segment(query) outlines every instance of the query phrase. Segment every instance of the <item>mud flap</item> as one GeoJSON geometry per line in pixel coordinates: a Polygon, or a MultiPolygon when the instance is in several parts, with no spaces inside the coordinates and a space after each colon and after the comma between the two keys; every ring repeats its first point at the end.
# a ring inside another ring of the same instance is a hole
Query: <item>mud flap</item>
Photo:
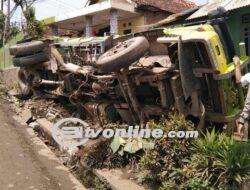
{"type": "Polygon", "coordinates": [[[205,107],[200,99],[198,95],[198,94],[197,90],[196,92],[193,92],[191,96],[191,103],[192,103],[191,107],[189,111],[189,114],[195,117],[199,118],[199,123],[197,127],[198,131],[201,132],[205,132],[205,111],[206,113],[205,107]]]}

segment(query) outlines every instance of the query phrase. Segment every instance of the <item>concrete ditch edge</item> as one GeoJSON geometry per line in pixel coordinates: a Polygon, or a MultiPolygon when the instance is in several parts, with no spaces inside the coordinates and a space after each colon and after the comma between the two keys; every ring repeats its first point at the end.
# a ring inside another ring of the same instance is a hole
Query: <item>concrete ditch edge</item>
{"type": "MultiPolygon", "coordinates": [[[[104,169],[100,170],[93,170],[94,175],[99,178],[99,179],[108,183],[108,184],[112,189],[113,190],[125,190],[129,189],[138,190],[144,190],[146,189],[142,186],[139,186],[139,185],[135,183],[130,180],[122,178],[122,171],[119,169],[107,170],[109,169],[104,169]]],[[[40,119],[39,118],[36,122],[38,123],[40,127],[49,137],[49,138],[53,138],[51,132],[51,128],[53,125],[51,122],[44,118],[40,119]]],[[[72,150],[67,150],[70,152],[68,152],[70,155],[71,151],[72,150]]],[[[60,147],[59,146],[60,150],[64,148],[60,147]]]]}
{"type": "MultiPolygon", "coordinates": [[[[57,179],[62,189],[68,190],[72,189],[73,190],[87,190],[75,177],[69,170],[66,166],[62,165],[59,160],[56,156],[36,135],[33,129],[28,127],[27,126],[26,130],[31,139],[33,143],[34,149],[38,151],[36,151],[37,157],[41,163],[45,163],[44,164],[50,162],[48,168],[46,168],[53,176],[57,176],[57,179]]],[[[12,116],[15,120],[23,125],[27,125],[26,124],[23,119],[27,116],[21,114],[20,116],[12,116]]]]}

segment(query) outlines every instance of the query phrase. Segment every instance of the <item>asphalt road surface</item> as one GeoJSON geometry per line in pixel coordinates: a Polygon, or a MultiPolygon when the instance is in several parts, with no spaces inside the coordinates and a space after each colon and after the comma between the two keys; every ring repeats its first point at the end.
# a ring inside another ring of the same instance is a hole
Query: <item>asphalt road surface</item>
{"type": "MultiPolygon", "coordinates": [[[[51,190],[68,189],[66,190],[74,189],[71,184],[67,184],[67,179],[61,179],[65,184],[60,183],[60,178],[64,178],[66,177],[56,175],[55,172],[51,172],[48,168],[52,168],[50,159],[47,159],[47,162],[42,162],[39,158],[41,157],[36,153],[42,150],[40,150],[35,146],[26,130],[27,126],[23,126],[12,117],[14,113],[12,111],[9,107],[8,103],[0,99],[0,164],[0,190],[7,190],[11,189],[16,190],[51,190]]],[[[69,178],[70,183],[72,182],[72,177],[69,173],[69,178]]]]}

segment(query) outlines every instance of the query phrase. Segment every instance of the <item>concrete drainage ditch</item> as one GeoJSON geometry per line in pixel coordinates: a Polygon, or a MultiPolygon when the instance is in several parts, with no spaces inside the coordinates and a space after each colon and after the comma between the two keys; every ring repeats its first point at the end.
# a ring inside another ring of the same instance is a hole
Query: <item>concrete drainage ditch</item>
{"type": "MultiPolygon", "coordinates": [[[[57,157],[63,165],[67,167],[70,172],[81,182],[86,189],[103,190],[125,190],[129,189],[138,190],[144,190],[145,188],[139,185],[128,176],[124,177],[126,172],[121,169],[111,169],[113,170],[105,169],[92,169],[87,166],[83,163],[79,162],[77,155],[79,148],[66,149],[66,148],[58,146],[58,145],[54,140],[51,134],[51,128],[54,124],[46,118],[34,118],[32,112],[34,112],[30,102],[29,103],[22,101],[18,100],[13,96],[13,92],[9,93],[5,92],[6,93],[2,93],[2,98],[6,100],[10,103],[11,107],[17,115],[18,120],[23,122],[27,124],[43,142],[43,143],[47,145],[57,157]],[[5,95],[8,94],[8,97],[5,95]]],[[[89,142],[86,146],[93,147],[97,142],[94,140],[89,142]]]]}

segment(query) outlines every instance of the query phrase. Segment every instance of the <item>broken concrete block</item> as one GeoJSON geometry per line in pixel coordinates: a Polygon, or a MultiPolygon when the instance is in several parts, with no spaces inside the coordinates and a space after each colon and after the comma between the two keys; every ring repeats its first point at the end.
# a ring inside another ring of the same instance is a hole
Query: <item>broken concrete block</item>
{"type": "Polygon", "coordinates": [[[57,116],[57,115],[50,112],[46,114],[46,118],[51,121],[55,119],[57,116]]]}
{"type": "Polygon", "coordinates": [[[71,148],[67,150],[67,151],[71,158],[72,157],[76,155],[76,154],[79,150],[79,148],[77,147],[73,147],[75,148],[71,148]]]}
{"type": "Polygon", "coordinates": [[[33,122],[29,124],[29,128],[30,127],[34,129],[38,128],[40,126],[37,122],[33,122]]]}

